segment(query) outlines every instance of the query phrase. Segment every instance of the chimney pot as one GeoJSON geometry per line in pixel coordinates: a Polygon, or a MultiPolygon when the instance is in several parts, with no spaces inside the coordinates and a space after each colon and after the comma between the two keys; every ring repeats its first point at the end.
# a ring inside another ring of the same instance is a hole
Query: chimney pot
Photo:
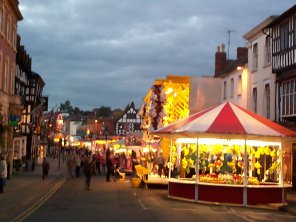
{"type": "Polygon", "coordinates": [[[221,52],[224,52],[225,50],[225,44],[222,44],[221,47],[221,52]]]}

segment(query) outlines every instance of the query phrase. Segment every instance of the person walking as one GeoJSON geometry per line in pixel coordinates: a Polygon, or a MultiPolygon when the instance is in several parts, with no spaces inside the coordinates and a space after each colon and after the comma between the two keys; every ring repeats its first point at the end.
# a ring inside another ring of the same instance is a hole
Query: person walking
{"type": "Polygon", "coordinates": [[[133,149],[132,152],[131,156],[132,160],[132,177],[136,177],[136,175],[137,175],[135,166],[140,164],[137,158],[137,155],[135,151],[133,149]]]}
{"type": "Polygon", "coordinates": [[[112,155],[109,149],[108,149],[106,153],[106,164],[107,168],[106,181],[109,182],[110,182],[110,179],[111,175],[115,174],[114,173],[114,165],[112,157],[112,155]]]}
{"type": "Polygon", "coordinates": [[[104,175],[106,175],[106,154],[104,153],[101,154],[101,159],[102,173],[104,175]]]}
{"type": "Polygon", "coordinates": [[[71,150],[68,156],[67,162],[68,172],[68,178],[72,178],[74,177],[75,161],[75,157],[73,152],[71,150]]]}
{"type": "Polygon", "coordinates": [[[157,159],[158,169],[158,174],[161,178],[162,174],[162,173],[165,162],[164,158],[161,152],[160,153],[157,159]]]}
{"type": "Polygon", "coordinates": [[[0,160],[0,193],[4,193],[4,186],[6,185],[7,171],[7,165],[4,155],[1,155],[0,160]]]}
{"type": "Polygon", "coordinates": [[[81,158],[79,154],[78,153],[75,157],[75,163],[76,177],[78,178],[80,175],[81,159],[81,158]]]}
{"type": "Polygon", "coordinates": [[[90,191],[90,185],[91,179],[93,172],[92,172],[95,166],[95,162],[93,161],[91,157],[87,157],[86,155],[83,167],[84,173],[86,178],[85,182],[85,186],[86,190],[90,191]]]}
{"type": "Polygon", "coordinates": [[[46,158],[44,156],[44,159],[42,165],[42,173],[43,171],[42,175],[43,181],[45,178],[46,177],[47,177],[49,172],[50,166],[50,165],[46,158]]]}

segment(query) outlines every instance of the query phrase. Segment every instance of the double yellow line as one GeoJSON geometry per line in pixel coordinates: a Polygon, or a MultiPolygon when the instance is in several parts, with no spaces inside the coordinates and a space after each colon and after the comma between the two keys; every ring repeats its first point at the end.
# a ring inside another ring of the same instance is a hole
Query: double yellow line
{"type": "Polygon", "coordinates": [[[35,203],[29,208],[27,209],[22,213],[12,220],[11,222],[20,222],[24,220],[32,214],[41,206],[59,189],[65,182],[66,180],[66,176],[65,176],[57,183],[42,197],[35,203]]]}

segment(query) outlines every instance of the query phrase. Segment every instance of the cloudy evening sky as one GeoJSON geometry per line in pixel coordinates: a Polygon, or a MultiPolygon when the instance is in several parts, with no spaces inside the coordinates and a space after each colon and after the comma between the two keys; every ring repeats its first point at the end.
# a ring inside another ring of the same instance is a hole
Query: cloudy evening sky
{"type": "Polygon", "coordinates": [[[49,109],[69,99],[72,106],[85,110],[91,110],[96,107],[107,106],[114,108],[123,108],[133,100],[138,108],[141,104],[142,100],[157,78],[165,78],[168,74],[197,76],[202,75],[214,75],[214,56],[218,45],[225,43],[227,48],[227,30],[232,30],[230,38],[230,59],[235,57],[237,46],[245,46],[245,41],[242,36],[269,16],[281,14],[295,4],[295,0],[82,0],[20,0],[20,9],[24,19],[18,23],[18,31],[21,37],[21,43],[25,48],[32,59],[32,70],[40,74],[46,84],[43,95],[49,95],[49,109]]]}

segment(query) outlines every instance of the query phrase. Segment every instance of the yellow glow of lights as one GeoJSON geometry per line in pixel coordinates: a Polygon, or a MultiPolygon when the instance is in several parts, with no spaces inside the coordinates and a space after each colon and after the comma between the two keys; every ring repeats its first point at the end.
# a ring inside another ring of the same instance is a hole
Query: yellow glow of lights
{"type": "MultiPolygon", "coordinates": [[[[245,140],[239,139],[235,139],[231,140],[227,139],[207,138],[179,138],[175,141],[178,143],[197,143],[198,141],[198,144],[210,144],[233,145],[242,145],[242,147],[245,143],[245,140]]],[[[246,140],[246,145],[249,146],[279,146],[282,144],[279,142],[266,141],[254,140],[246,140]]]]}
{"type": "Polygon", "coordinates": [[[173,89],[172,88],[168,88],[166,92],[166,94],[169,94],[173,92],[173,89]]]}

